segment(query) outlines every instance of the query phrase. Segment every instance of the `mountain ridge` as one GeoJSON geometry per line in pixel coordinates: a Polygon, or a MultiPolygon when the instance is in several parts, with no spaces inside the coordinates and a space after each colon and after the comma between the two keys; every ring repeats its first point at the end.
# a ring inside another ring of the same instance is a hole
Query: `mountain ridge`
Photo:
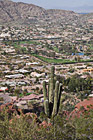
{"type": "Polygon", "coordinates": [[[33,4],[31,4],[20,2],[15,2],[8,0],[0,0],[0,23],[7,23],[17,21],[15,22],[19,21],[17,22],[21,21],[22,22],[27,22],[27,20],[38,20],[42,18],[43,19],[52,19],[54,20],[56,18],[61,18],[65,16],[67,16],[69,18],[70,15],[74,16],[78,16],[78,14],[74,13],[76,12],[64,10],[54,9],[49,9],[47,10],[41,7],[37,6],[33,4]]]}

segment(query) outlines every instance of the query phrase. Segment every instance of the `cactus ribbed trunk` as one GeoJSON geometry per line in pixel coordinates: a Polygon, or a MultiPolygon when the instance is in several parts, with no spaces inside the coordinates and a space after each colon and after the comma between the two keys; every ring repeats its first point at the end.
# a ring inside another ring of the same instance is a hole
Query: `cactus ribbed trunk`
{"type": "Polygon", "coordinates": [[[51,79],[49,79],[48,86],[48,99],[49,101],[49,97],[50,87],[50,83],[51,79]]]}
{"type": "Polygon", "coordinates": [[[62,83],[60,83],[59,86],[58,99],[58,107],[57,112],[59,110],[60,102],[61,95],[62,89],[62,83]]]}
{"type": "Polygon", "coordinates": [[[46,81],[43,81],[43,88],[44,100],[48,99],[47,98],[47,90],[46,85],[46,81]]]}
{"type": "Polygon", "coordinates": [[[51,68],[51,77],[50,82],[49,95],[49,103],[53,103],[54,99],[54,73],[55,69],[53,65],[51,68]]]}
{"type": "Polygon", "coordinates": [[[49,105],[49,101],[47,100],[45,100],[44,104],[45,114],[49,117],[50,116],[49,105]]]}
{"type": "Polygon", "coordinates": [[[59,86],[59,81],[57,81],[55,87],[55,92],[54,99],[54,103],[52,115],[53,116],[57,115],[57,111],[58,107],[57,104],[58,106],[58,98],[59,86]]]}
{"type": "Polygon", "coordinates": [[[54,73],[55,69],[53,65],[51,68],[51,77],[48,84],[48,94],[47,91],[47,86],[46,88],[47,85],[45,81],[43,81],[43,87],[44,101],[44,107],[45,113],[50,119],[51,115],[54,117],[56,116],[54,115],[57,115],[59,109],[60,101],[61,94],[62,88],[62,84],[59,84],[59,80],[58,82],[57,80],[55,84],[54,77],[54,73]]]}

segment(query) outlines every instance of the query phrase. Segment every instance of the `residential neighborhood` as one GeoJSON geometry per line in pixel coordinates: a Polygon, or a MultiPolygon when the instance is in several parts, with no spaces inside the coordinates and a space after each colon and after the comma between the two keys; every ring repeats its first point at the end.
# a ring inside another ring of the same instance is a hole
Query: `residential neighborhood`
{"type": "Polygon", "coordinates": [[[92,124],[93,120],[93,13],[76,13],[73,11],[58,9],[45,9],[36,5],[27,3],[20,2],[16,2],[9,0],[0,0],[0,12],[2,13],[0,16],[0,140],[68,140],[92,140],[93,136],[92,132],[93,128],[92,124]]]}

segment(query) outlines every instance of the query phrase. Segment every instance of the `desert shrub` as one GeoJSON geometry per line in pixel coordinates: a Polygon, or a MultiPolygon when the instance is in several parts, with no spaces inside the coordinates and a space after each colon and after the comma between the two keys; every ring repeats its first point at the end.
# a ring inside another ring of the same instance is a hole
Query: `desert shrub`
{"type": "MultiPolygon", "coordinates": [[[[93,133],[93,126],[92,128],[93,120],[93,110],[92,110],[85,112],[85,115],[81,116],[79,117],[81,118],[72,118],[68,120],[65,118],[68,118],[61,113],[54,118],[51,118],[50,121],[52,125],[44,127],[39,125],[40,122],[34,119],[27,115],[22,115],[22,114],[19,116],[14,114],[11,116],[11,120],[9,119],[8,114],[5,110],[1,112],[0,113],[0,140],[92,140],[93,138],[92,131],[93,133]]],[[[47,120],[46,116],[43,114],[41,114],[41,117],[44,121],[44,117],[47,120]]]]}

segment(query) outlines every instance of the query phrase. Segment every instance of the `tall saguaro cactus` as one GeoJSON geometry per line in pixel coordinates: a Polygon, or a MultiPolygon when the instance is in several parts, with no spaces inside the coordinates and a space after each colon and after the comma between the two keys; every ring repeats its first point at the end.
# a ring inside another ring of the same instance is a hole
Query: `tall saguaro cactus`
{"type": "Polygon", "coordinates": [[[54,73],[55,69],[52,65],[51,70],[51,76],[49,89],[49,103],[53,103],[54,99],[54,73]]]}
{"type": "Polygon", "coordinates": [[[54,78],[55,74],[54,75],[55,71],[55,67],[53,65],[51,68],[51,77],[48,84],[48,91],[47,89],[47,85],[46,81],[43,81],[43,87],[44,101],[44,108],[45,114],[49,117],[51,117],[52,114],[53,118],[56,114],[57,115],[59,109],[60,101],[61,94],[62,88],[62,84],[58,83],[60,82],[58,81],[55,82],[54,78]]]}

